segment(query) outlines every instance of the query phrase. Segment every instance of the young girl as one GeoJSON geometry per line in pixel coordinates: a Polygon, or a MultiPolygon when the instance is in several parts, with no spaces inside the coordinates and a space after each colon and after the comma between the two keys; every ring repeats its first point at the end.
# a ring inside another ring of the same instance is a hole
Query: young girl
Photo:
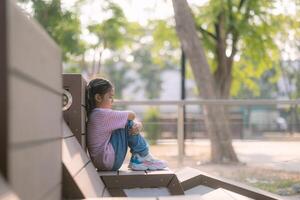
{"type": "Polygon", "coordinates": [[[88,114],[87,135],[87,145],[92,161],[98,170],[118,170],[122,165],[126,155],[128,147],[129,145],[132,154],[129,166],[127,166],[133,170],[159,170],[166,167],[166,163],[162,161],[153,158],[150,154],[148,145],[144,138],[139,133],[142,127],[142,124],[134,121],[135,117],[135,113],[131,111],[126,111],[112,110],[114,91],[114,87],[109,81],[102,78],[92,79],[88,85],[87,92],[87,110],[88,114]]]}

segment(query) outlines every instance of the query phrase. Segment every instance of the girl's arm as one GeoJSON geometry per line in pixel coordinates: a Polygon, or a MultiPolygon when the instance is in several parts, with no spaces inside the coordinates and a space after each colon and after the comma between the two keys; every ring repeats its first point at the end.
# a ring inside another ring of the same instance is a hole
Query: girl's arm
{"type": "Polygon", "coordinates": [[[134,112],[130,111],[129,110],[128,119],[129,120],[134,120],[136,116],[134,112]]]}

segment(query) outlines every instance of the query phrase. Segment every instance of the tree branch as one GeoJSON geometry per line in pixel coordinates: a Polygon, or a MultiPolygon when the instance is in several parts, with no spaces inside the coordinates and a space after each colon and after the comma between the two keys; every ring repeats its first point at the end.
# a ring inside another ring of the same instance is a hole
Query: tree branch
{"type": "Polygon", "coordinates": [[[246,6],[246,13],[245,11],[244,16],[242,20],[243,21],[245,21],[249,18],[250,14],[249,16],[250,12],[250,9],[249,2],[246,6]]]}
{"type": "Polygon", "coordinates": [[[233,33],[231,52],[230,56],[227,59],[227,63],[228,67],[232,67],[234,57],[237,51],[237,43],[239,39],[239,37],[238,33],[233,33]]]}
{"type": "MultiPolygon", "coordinates": [[[[228,33],[231,32],[232,36],[232,42],[231,53],[227,60],[227,63],[229,67],[232,67],[234,57],[237,51],[237,43],[239,39],[239,33],[234,26],[231,25],[229,28],[228,33]]],[[[244,16],[241,21],[241,22],[245,22],[249,17],[250,9],[249,4],[246,5],[246,10],[244,14],[244,16]]],[[[238,7],[238,12],[241,12],[241,8],[245,5],[246,1],[247,0],[241,0],[238,7]]],[[[230,19],[233,20],[234,20],[234,17],[230,9],[230,19]]],[[[228,5],[231,6],[232,6],[232,4],[231,0],[228,0],[228,5]]],[[[231,24],[233,24],[232,22],[231,24]]]]}
{"type": "Polygon", "coordinates": [[[217,37],[212,33],[202,28],[202,27],[198,25],[196,26],[197,30],[198,30],[202,33],[208,35],[215,40],[217,40],[217,37]]]}
{"type": "Polygon", "coordinates": [[[239,4],[238,9],[240,11],[242,7],[246,0],[241,0],[239,4]]]}
{"type": "Polygon", "coordinates": [[[227,35],[231,32],[235,31],[235,27],[233,26],[234,22],[234,19],[235,21],[232,10],[233,5],[232,7],[232,2],[231,0],[227,0],[228,7],[229,17],[230,25],[229,23],[229,28],[226,32],[226,37],[227,39],[227,35]]]}
{"type": "Polygon", "coordinates": [[[232,6],[233,8],[232,4],[232,1],[231,0],[227,0],[228,7],[229,15],[230,19],[233,19],[232,6]]]}

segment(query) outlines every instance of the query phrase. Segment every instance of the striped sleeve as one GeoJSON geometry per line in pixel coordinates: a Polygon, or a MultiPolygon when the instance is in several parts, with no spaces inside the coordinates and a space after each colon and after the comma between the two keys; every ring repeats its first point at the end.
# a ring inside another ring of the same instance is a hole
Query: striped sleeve
{"type": "Polygon", "coordinates": [[[112,110],[108,110],[105,116],[106,120],[105,125],[107,126],[106,128],[110,131],[117,130],[115,129],[125,128],[128,118],[129,112],[127,111],[122,111],[112,110]]]}

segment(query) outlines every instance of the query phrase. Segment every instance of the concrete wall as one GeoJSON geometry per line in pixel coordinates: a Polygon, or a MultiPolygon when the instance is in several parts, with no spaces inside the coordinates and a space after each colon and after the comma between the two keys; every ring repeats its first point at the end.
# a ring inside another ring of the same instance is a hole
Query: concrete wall
{"type": "Polygon", "coordinates": [[[7,77],[6,81],[7,85],[7,96],[8,108],[6,113],[7,125],[7,131],[1,138],[6,138],[6,153],[4,162],[7,169],[4,175],[14,192],[22,199],[34,200],[37,199],[61,199],[61,156],[62,112],[61,108],[62,101],[61,94],[62,90],[61,65],[61,52],[56,44],[38,24],[27,16],[18,8],[13,3],[9,3],[6,12],[7,19],[5,27],[7,35],[6,65],[7,77]]]}

